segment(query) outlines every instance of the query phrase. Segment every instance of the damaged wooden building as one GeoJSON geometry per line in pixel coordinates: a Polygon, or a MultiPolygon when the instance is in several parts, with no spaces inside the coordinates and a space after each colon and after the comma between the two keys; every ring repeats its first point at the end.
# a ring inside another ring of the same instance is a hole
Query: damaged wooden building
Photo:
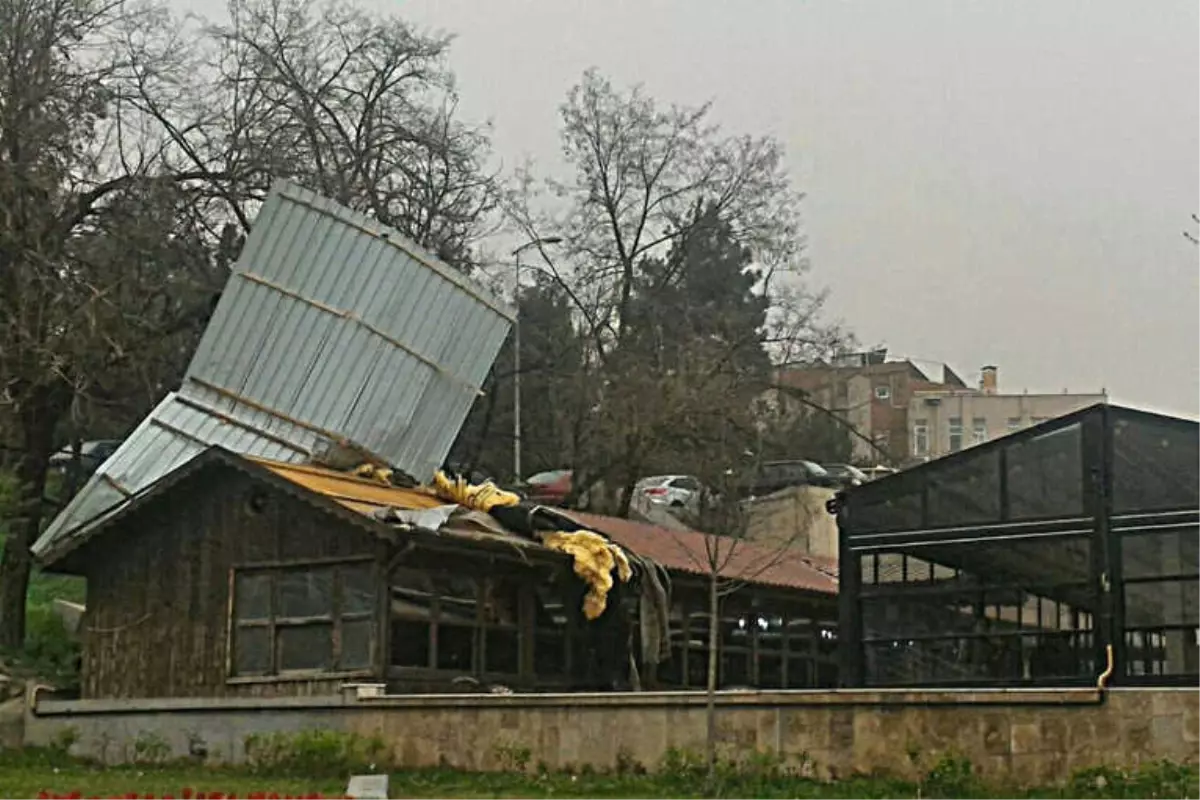
{"type": "MultiPolygon", "coordinates": [[[[336,693],[348,682],[385,683],[388,692],[558,691],[704,688],[708,659],[707,580],[703,536],[617,519],[563,511],[581,527],[600,533],[636,561],[664,567],[671,594],[661,649],[647,643],[644,628],[653,625],[636,578],[626,584],[615,577],[603,615],[590,621],[581,613],[589,586],[575,574],[571,556],[499,527],[493,518],[459,507],[448,513],[445,501],[419,489],[401,488],[329,469],[248,458],[214,447],[168,475],[81,537],[67,537],[43,557],[49,569],[86,577],[88,597],[81,630],[81,695],[86,698],[201,696],[268,696],[336,693]]],[[[836,581],[804,556],[763,553],[742,542],[724,577],[733,579],[754,565],[754,575],[723,602],[720,626],[720,682],[723,687],[801,688],[836,685],[836,581]]]]}

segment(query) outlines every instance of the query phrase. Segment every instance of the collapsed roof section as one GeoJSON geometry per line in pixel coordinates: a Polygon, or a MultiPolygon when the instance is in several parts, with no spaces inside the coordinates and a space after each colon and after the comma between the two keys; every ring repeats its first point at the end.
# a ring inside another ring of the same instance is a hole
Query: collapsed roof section
{"type": "Polygon", "coordinates": [[[41,558],[119,508],[132,497],[214,444],[238,454],[302,464],[330,447],[346,448],[426,481],[443,462],[516,316],[512,309],[393,230],[301,188],[277,181],[261,210],[178,391],[167,396],[90,479],[41,536],[32,551],[41,558]]]}

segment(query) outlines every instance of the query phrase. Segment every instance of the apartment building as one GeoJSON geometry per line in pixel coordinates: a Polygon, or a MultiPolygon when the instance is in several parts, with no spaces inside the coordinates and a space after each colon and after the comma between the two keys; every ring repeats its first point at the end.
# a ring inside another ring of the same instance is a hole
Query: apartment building
{"type": "Polygon", "coordinates": [[[910,425],[910,461],[931,460],[994,439],[1055,417],[1064,415],[1107,400],[1106,392],[1080,394],[1064,393],[1056,394],[1003,394],[998,389],[998,369],[994,366],[982,367],[979,389],[926,388],[912,393],[906,415],[910,425]]]}
{"type": "MultiPolygon", "coordinates": [[[[780,372],[780,385],[802,391],[807,401],[827,409],[845,421],[855,432],[853,458],[859,464],[902,463],[911,455],[909,413],[915,393],[926,391],[971,391],[964,381],[945,364],[904,359],[889,360],[887,349],[844,355],[830,362],[796,365],[780,372]]],[[[804,405],[791,402],[785,394],[779,397],[779,406],[786,410],[800,410],[804,405]]]]}

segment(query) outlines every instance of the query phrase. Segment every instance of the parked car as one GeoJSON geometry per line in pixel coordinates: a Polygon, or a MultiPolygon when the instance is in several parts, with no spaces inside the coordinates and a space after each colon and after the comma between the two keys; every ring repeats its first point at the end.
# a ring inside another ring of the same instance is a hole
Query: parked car
{"type": "MultiPolygon", "coordinates": [[[[81,477],[88,477],[121,446],[121,440],[94,440],[81,443],[78,466],[81,477]]],[[[50,469],[65,472],[72,466],[75,456],[71,446],[67,446],[51,455],[49,462],[50,469]]]]}
{"type": "Polygon", "coordinates": [[[824,464],[823,467],[828,474],[834,479],[841,488],[860,485],[869,481],[870,477],[860,469],[848,464],[824,464]]]}
{"type": "Polygon", "coordinates": [[[785,488],[807,485],[834,488],[838,482],[820,465],[811,461],[799,459],[795,460],[764,462],[754,471],[746,475],[738,483],[742,495],[760,496],[772,493],[785,488]]]}
{"type": "Polygon", "coordinates": [[[696,477],[684,475],[659,475],[641,479],[635,486],[635,497],[639,496],[654,504],[674,508],[697,508],[704,487],[696,477]]]}
{"type": "Polygon", "coordinates": [[[880,465],[869,467],[862,470],[867,476],[869,480],[873,480],[890,475],[897,474],[898,470],[894,468],[880,465]]]}
{"type": "Polygon", "coordinates": [[[531,476],[525,480],[520,488],[529,501],[543,505],[562,505],[571,492],[573,471],[568,469],[560,469],[541,472],[531,476]]]}

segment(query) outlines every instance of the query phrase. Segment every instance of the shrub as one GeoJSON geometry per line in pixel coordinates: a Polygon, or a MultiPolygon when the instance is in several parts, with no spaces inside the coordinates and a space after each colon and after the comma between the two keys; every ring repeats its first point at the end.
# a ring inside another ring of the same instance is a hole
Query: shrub
{"type": "Polygon", "coordinates": [[[950,798],[976,796],[981,792],[981,783],[969,758],[953,753],[947,753],[942,755],[926,775],[921,785],[926,796],[950,798]]]}
{"type": "Polygon", "coordinates": [[[386,759],[387,746],[380,736],[363,737],[357,734],[330,730],[314,729],[295,733],[250,734],[245,739],[246,761],[251,770],[259,773],[316,776],[342,776],[353,773],[373,772],[390,766],[386,759]]]}
{"type": "Polygon", "coordinates": [[[31,606],[27,609],[26,624],[26,642],[23,652],[16,658],[26,669],[51,682],[61,689],[72,689],[78,687],[78,670],[80,654],[79,644],[68,632],[61,617],[49,606],[31,606]]]}

